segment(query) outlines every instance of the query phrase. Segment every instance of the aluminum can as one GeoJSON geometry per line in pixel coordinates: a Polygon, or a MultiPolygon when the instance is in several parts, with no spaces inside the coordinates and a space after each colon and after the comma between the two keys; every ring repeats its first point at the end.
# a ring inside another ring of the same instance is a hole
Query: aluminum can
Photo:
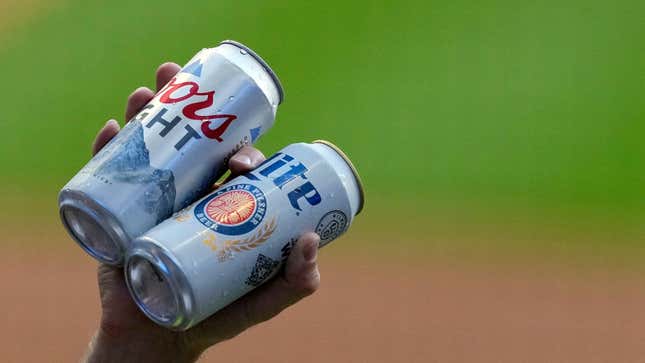
{"type": "Polygon", "coordinates": [[[279,80],[266,62],[246,46],[233,41],[223,41],[217,47],[204,49],[197,53],[114,138],[65,185],[59,195],[59,206],[62,222],[73,238],[91,255],[102,262],[121,266],[127,248],[131,240],[169,217],[205,194],[217,179],[226,171],[228,158],[243,146],[254,142],[274,125],[277,106],[282,102],[283,92],[279,80]]]}
{"type": "Polygon", "coordinates": [[[364,199],[362,186],[356,170],[340,149],[326,141],[289,145],[274,155],[253,171],[235,178],[215,191],[134,240],[127,255],[125,273],[129,290],[140,309],[156,323],[174,330],[186,330],[255,288],[275,275],[288,256],[293,245],[303,233],[313,231],[321,235],[320,248],[345,232],[362,208],[364,199]]]}

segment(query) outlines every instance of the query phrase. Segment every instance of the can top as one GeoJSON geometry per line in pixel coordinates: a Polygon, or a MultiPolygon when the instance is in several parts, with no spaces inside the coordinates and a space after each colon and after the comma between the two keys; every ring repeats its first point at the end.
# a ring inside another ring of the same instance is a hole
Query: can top
{"type": "Polygon", "coordinates": [[[338,155],[342,157],[351,170],[355,178],[359,191],[359,205],[356,214],[357,215],[362,211],[365,201],[364,189],[362,181],[357,170],[347,155],[337,146],[329,141],[325,140],[315,140],[311,143],[317,143],[325,145],[329,147],[335,151],[338,155]]]}
{"type": "Polygon", "coordinates": [[[283,103],[284,96],[284,92],[280,81],[277,76],[271,68],[266,61],[265,61],[256,53],[253,50],[241,43],[233,40],[224,40],[219,43],[219,45],[226,44],[232,45],[239,48],[243,50],[253,57],[264,69],[270,76],[274,82],[278,91],[279,97],[279,104],[283,103]]]}

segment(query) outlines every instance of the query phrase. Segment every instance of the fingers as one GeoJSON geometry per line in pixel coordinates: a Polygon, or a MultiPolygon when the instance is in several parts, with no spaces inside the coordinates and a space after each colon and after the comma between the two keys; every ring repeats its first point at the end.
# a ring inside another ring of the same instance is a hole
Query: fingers
{"type": "Polygon", "coordinates": [[[307,233],[300,238],[289,255],[283,274],[279,275],[247,297],[245,313],[245,319],[248,327],[270,319],[289,306],[316,291],[320,284],[320,276],[317,263],[318,246],[320,239],[316,233],[307,233]]]}
{"type": "MultiPolygon", "coordinates": [[[[152,99],[154,95],[152,91],[145,87],[140,87],[133,92],[128,98],[125,115],[126,119],[126,122],[136,115],[139,110],[152,99]]],[[[96,137],[92,147],[92,153],[94,155],[121,130],[118,124],[115,120],[109,120],[103,128],[99,132],[96,137]]]]}
{"type": "MultiPolygon", "coordinates": [[[[127,102],[125,118],[128,121],[137,114],[140,109],[144,106],[154,97],[155,93],[147,87],[140,87],[133,92],[129,97],[127,102]]],[[[159,66],[156,72],[156,90],[158,91],[181,69],[178,65],[170,62],[166,62],[159,66]]]]}
{"type": "MultiPolygon", "coordinates": [[[[144,106],[154,97],[154,92],[146,87],[139,87],[129,95],[126,106],[125,117],[126,122],[133,118],[140,110],[144,106]]],[[[118,123],[114,120],[110,120],[99,132],[96,137],[92,147],[92,152],[94,156],[110,139],[116,135],[120,129],[118,123]]],[[[168,62],[159,66],[156,73],[156,81],[157,91],[171,79],[181,68],[175,63],[168,62]]]]}
{"type": "Polygon", "coordinates": [[[218,189],[221,185],[226,183],[237,176],[243,174],[256,168],[266,159],[262,152],[251,146],[245,146],[231,157],[228,164],[231,173],[223,182],[214,184],[213,190],[218,189]]]}
{"type": "Polygon", "coordinates": [[[300,238],[293,249],[286,263],[284,273],[280,275],[223,309],[188,332],[195,341],[200,343],[202,350],[216,343],[233,337],[252,326],[272,318],[289,306],[316,291],[320,284],[320,277],[316,260],[318,247],[320,239],[315,233],[307,233],[300,238]]]}
{"type": "Polygon", "coordinates": [[[262,152],[255,148],[250,146],[245,146],[230,158],[229,163],[229,169],[231,170],[231,174],[235,176],[250,171],[254,169],[262,163],[266,159],[262,152]]]}
{"type": "Polygon", "coordinates": [[[181,67],[175,63],[170,62],[166,62],[159,66],[156,73],[156,90],[157,92],[162,89],[164,85],[170,81],[179,71],[181,67]]]}
{"type": "Polygon", "coordinates": [[[145,87],[139,87],[129,96],[126,107],[125,118],[126,122],[133,118],[139,111],[145,105],[154,97],[154,93],[149,88],[145,87]]]}
{"type": "Polygon", "coordinates": [[[92,145],[92,155],[94,155],[104,147],[119,131],[120,127],[116,120],[111,119],[106,123],[96,136],[94,141],[92,145]]]}
{"type": "Polygon", "coordinates": [[[287,298],[290,296],[293,302],[298,300],[313,293],[318,289],[320,282],[320,277],[317,264],[317,256],[320,239],[318,235],[314,233],[307,233],[301,237],[295,246],[287,261],[284,275],[282,279],[287,284],[279,284],[278,287],[282,287],[281,291],[286,293],[287,298]]]}

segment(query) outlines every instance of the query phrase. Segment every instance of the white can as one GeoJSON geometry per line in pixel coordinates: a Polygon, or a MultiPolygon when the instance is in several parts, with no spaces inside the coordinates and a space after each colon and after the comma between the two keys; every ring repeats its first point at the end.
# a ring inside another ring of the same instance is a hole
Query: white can
{"type": "Polygon", "coordinates": [[[255,288],[272,277],[286,260],[295,241],[305,232],[316,232],[321,236],[320,248],[345,232],[362,208],[364,199],[360,178],[349,160],[339,148],[326,141],[316,141],[310,144],[302,143],[289,145],[274,155],[253,171],[232,180],[210,194],[136,239],[128,252],[125,268],[126,279],[132,296],[142,311],[157,324],[176,330],[186,330],[255,288]]]}
{"type": "Polygon", "coordinates": [[[235,41],[223,41],[218,47],[200,50],[155,96],[98,154],[68,182],[59,195],[59,208],[62,221],[72,237],[91,255],[104,263],[120,265],[131,240],[190,204],[209,190],[214,182],[227,170],[227,159],[243,146],[253,143],[273,126],[278,105],[282,99],[282,89],[276,76],[266,63],[250,49],[235,41]]]}

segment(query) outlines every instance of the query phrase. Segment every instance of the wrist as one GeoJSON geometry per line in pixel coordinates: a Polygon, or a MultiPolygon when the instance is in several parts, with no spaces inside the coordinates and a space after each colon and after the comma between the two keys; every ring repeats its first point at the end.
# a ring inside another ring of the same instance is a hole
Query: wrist
{"type": "Polygon", "coordinates": [[[145,362],[149,361],[160,362],[194,362],[199,358],[201,351],[190,347],[183,339],[183,335],[167,330],[157,330],[145,331],[114,329],[101,324],[89,346],[85,361],[89,363],[100,362],[145,362]]]}

